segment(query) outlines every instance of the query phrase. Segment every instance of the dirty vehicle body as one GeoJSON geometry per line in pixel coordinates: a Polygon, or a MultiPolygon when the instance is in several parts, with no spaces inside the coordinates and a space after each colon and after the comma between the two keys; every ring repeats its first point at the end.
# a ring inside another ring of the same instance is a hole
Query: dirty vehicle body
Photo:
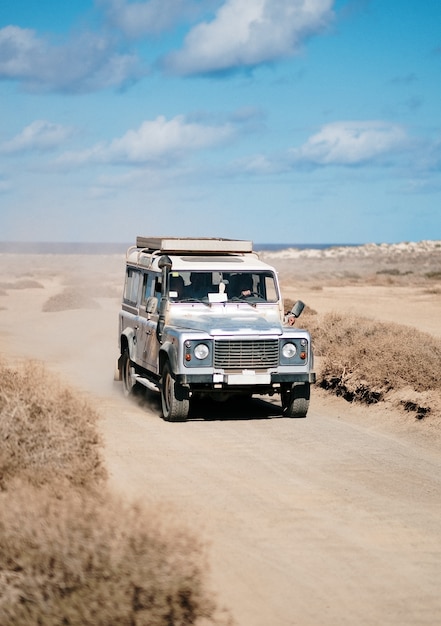
{"type": "MultiPolygon", "coordinates": [[[[191,399],[196,396],[209,396],[222,401],[233,396],[280,395],[284,414],[290,417],[305,417],[308,411],[311,383],[315,381],[310,334],[306,331],[284,324],[284,312],[276,272],[272,267],[261,261],[252,249],[252,242],[222,239],[156,238],[138,237],[136,245],[129,248],[126,257],[126,273],[122,306],[119,317],[119,354],[117,376],[122,381],[125,395],[129,395],[137,384],[160,392],[163,417],[169,421],[185,421],[189,413],[191,399]]],[[[298,302],[293,313],[298,317],[303,305],[298,302]]]]}

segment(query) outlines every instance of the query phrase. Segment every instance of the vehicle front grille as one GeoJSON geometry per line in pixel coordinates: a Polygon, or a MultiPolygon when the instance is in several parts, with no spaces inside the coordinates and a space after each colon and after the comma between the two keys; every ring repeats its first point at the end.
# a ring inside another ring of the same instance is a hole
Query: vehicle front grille
{"type": "Polygon", "coordinates": [[[229,369],[265,369],[277,367],[279,358],[278,339],[259,339],[257,340],[216,340],[214,350],[214,364],[216,368],[229,369]]]}

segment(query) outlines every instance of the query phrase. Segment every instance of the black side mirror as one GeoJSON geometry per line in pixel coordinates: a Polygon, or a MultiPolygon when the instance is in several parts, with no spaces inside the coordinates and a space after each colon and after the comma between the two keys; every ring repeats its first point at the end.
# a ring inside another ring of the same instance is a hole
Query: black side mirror
{"type": "Polygon", "coordinates": [[[296,301],[291,310],[290,314],[297,318],[300,316],[303,311],[305,307],[305,305],[302,301],[298,300],[299,301],[296,301]]]}

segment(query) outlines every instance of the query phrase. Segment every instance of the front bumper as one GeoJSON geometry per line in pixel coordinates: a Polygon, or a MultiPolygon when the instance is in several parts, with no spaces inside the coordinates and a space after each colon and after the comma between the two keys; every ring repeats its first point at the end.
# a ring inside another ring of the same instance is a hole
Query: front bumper
{"type": "Polygon", "coordinates": [[[316,383],[316,376],[315,372],[282,373],[261,374],[257,372],[250,372],[246,370],[242,372],[232,372],[220,374],[178,374],[175,381],[184,386],[198,388],[198,387],[228,390],[234,390],[236,388],[256,388],[256,393],[266,388],[276,388],[282,384],[290,384],[307,382],[312,383],[316,383]]]}

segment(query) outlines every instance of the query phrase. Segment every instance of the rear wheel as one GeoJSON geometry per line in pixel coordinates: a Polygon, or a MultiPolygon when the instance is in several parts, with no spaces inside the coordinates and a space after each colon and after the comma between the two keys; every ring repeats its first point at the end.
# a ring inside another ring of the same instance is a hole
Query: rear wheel
{"type": "Polygon", "coordinates": [[[133,392],[136,383],[134,376],[135,370],[131,361],[129,353],[128,348],[125,348],[122,357],[122,363],[121,370],[122,374],[123,390],[124,396],[126,397],[130,396],[133,392]]]}
{"type": "Polygon", "coordinates": [[[169,364],[167,362],[164,367],[162,376],[161,395],[162,410],[163,416],[166,421],[177,422],[186,421],[189,411],[189,406],[190,402],[185,389],[181,386],[177,384],[171,373],[169,364]]]}
{"type": "Polygon", "coordinates": [[[282,391],[282,407],[285,416],[293,418],[302,418],[306,417],[309,408],[310,394],[310,383],[302,383],[298,384],[295,384],[291,387],[282,391]]]}

